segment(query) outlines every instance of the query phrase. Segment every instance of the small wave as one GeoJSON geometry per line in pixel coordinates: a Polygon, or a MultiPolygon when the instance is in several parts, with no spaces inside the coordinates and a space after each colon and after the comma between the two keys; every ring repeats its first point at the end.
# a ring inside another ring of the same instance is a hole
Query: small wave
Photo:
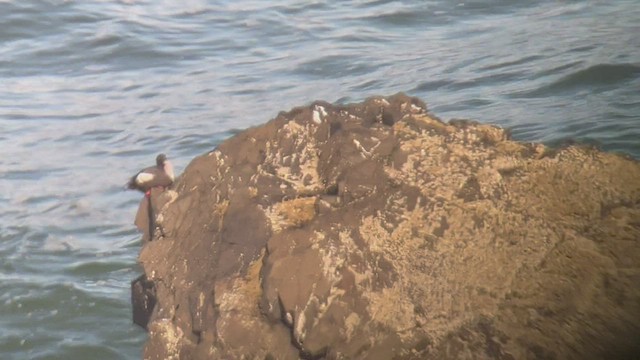
{"type": "Polygon", "coordinates": [[[22,201],[23,204],[28,205],[33,205],[46,203],[53,202],[58,202],[59,200],[57,196],[47,195],[35,195],[27,198],[22,201]]]}
{"type": "Polygon", "coordinates": [[[432,80],[428,81],[422,82],[410,91],[414,92],[435,91],[443,87],[449,86],[452,82],[448,80],[432,80]]]}
{"type": "Polygon", "coordinates": [[[446,86],[446,89],[456,91],[473,88],[484,85],[491,86],[496,86],[500,84],[509,83],[521,80],[524,76],[522,72],[516,71],[512,72],[505,72],[497,73],[479,77],[466,80],[460,80],[451,82],[450,84],[446,86]]]}
{"type": "Polygon", "coordinates": [[[83,261],[72,264],[67,270],[67,274],[78,277],[85,277],[96,276],[117,271],[126,270],[130,270],[133,265],[129,262],[107,260],[105,261],[88,261],[90,262],[83,261]]]}
{"type": "Polygon", "coordinates": [[[494,70],[504,68],[511,67],[524,64],[542,59],[544,57],[540,55],[532,55],[530,56],[524,56],[520,58],[512,60],[505,61],[487,65],[478,70],[483,71],[494,70]]]}
{"type": "Polygon", "coordinates": [[[580,46],[573,48],[567,50],[567,53],[579,53],[588,52],[597,48],[597,45],[593,44],[589,44],[589,45],[580,46]]]}
{"type": "Polygon", "coordinates": [[[575,69],[580,69],[583,65],[583,61],[578,60],[571,62],[562,64],[557,66],[553,66],[549,68],[539,71],[536,74],[537,77],[542,77],[549,76],[560,75],[569,71],[580,71],[575,69]]]}
{"type": "Polygon", "coordinates": [[[366,20],[378,22],[382,25],[387,26],[394,26],[411,27],[412,25],[424,22],[427,14],[423,11],[418,11],[418,9],[394,9],[393,11],[376,14],[365,18],[366,20]]]}
{"type": "Polygon", "coordinates": [[[66,170],[62,168],[44,168],[42,169],[31,169],[11,170],[1,173],[0,174],[4,179],[11,180],[41,180],[45,178],[50,176],[55,173],[60,173],[66,170]]]}
{"type": "Polygon", "coordinates": [[[368,74],[374,71],[378,67],[375,65],[369,64],[365,61],[354,61],[353,57],[345,55],[328,55],[300,64],[294,71],[298,74],[311,77],[326,78],[338,78],[348,74],[352,76],[368,74]]]}
{"type": "Polygon", "coordinates": [[[375,90],[379,88],[383,82],[383,80],[375,79],[373,80],[366,80],[358,84],[356,84],[351,88],[353,89],[361,91],[370,90],[375,90]]]}
{"type": "Polygon", "coordinates": [[[587,86],[603,84],[611,84],[635,78],[640,74],[640,66],[629,64],[599,64],[571,74],[550,85],[551,88],[556,88],[561,89],[582,86],[587,86]]]}
{"type": "Polygon", "coordinates": [[[122,157],[126,158],[134,156],[139,156],[149,154],[151,154],[151,152],[144,150],[140,149],[136,149],[134,150],[121,150],[113,152],[112,153],[111,155],[117,157],[122,157]]]}
{"type": "Polygon", "coordinates": [[[95,38],[90,40],[88,48],[107,47],[114,46],[126,41],[123,37],[115,34],[101,34],[95,38]]]}
{"type": "Polygon", "coordinates": [[[528,92],[517,94],[517,97],[541,97],[564,92],[569,92],[581,89],[591,89],[619,84],[640,77],[640,66],[632,64],[599,64],[572,73],[563,77],[558,80],[528,92]]]}

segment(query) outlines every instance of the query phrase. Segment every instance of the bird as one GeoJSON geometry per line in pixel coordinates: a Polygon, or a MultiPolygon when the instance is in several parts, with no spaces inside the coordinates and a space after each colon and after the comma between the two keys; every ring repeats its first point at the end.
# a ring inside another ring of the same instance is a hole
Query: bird
{"type": "Polygon", "coordinates": [[[154,238],[154,230],[156,226],[154,206],[151,200],[152,189],[159,189],[163,191],[168,187],[172,185],[175,179],[172,164],[167,160],[167,156],[161,152],[156,158],[156,165],[141,170],[128,181],[126,188],[143,192],[145,195],[141,201],[134,222],[139,229],[144,232],[143,239],[147,239],[151,242],[154,238]]]}
{"type": "Polygon", "coordinates": [[[128,189],[137,190],[142,192],[149,196],[150,190],[157,187],[166,188],[172,185],[175,179],[172,165],[165,154],[162,153],[156,156],[156,165],[141,170],[129,180],[126,186],[128,189]]]}

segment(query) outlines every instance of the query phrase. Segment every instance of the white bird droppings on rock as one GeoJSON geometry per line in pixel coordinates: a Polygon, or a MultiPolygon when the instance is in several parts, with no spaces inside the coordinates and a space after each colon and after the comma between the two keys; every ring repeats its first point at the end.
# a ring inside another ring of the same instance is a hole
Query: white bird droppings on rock
{"type": "Polygon", "coordinates": [[[318,124],[321,124],[323,119],[327,116],[327,113],[323,106],[316,105],[315,107],[314,105],[313,117],[313,121],[318,124]]]}

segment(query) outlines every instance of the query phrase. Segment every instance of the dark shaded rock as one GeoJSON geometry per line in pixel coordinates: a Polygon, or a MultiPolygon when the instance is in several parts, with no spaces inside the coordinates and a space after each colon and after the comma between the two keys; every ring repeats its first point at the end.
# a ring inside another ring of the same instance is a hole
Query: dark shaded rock
{"type": "MultiPolygon", "coordinates": [[[[155,197],[154,241],[145,243],[139,259],[158,299],[147,326],[150,338],[145,348],[145,358],[244,359],[574,359],[634,357],[640,353],[640,286],[640,166],[636,161],[588,147],[570,146],[552,152],[543,145],[514,143],[503,129],[460,119],[447,124],[428,114],[422,101],[400,94],[345,106],[318,102],[281,113],[267,124],[246,130],[221,144],[218,149],[194,159],[172,189],[155,197]]],[[[134,286],[134,305],[147,294],[134,286]]]]}
{"type": "Polygon", "coordinates": [[[156,296],[153,282],[149,281],[144,274],[134,280],[131,284],[132,306],[132,314],[134,323],[146,329],[148,323],[156,304],[156,296]]]}

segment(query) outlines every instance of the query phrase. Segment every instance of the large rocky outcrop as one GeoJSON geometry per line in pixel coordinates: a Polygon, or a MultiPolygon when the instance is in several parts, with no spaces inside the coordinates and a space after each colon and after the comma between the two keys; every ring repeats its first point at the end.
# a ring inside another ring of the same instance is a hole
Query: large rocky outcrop
{"type": "Polygon", "coordinates": [[[630,358],[640,353],[640,165],[635,160],[585,147],[570,146],[554,151],[542,145],[513,142],[505,130],[468,121],[450,121],[447,125],[428,113],[423,102],[401,94],[346,106],[318,102],[283,113],[265,125],[246,130],[222,143],[217,149],[193,160],[172,190],[154,196],[158,215],[154,240],[144,243],[139,259],[146,275],[132,286],[137,322],[148,327],[149,337],[144,354],[149,359],[431,359],[549,359],[630,358]]]}

